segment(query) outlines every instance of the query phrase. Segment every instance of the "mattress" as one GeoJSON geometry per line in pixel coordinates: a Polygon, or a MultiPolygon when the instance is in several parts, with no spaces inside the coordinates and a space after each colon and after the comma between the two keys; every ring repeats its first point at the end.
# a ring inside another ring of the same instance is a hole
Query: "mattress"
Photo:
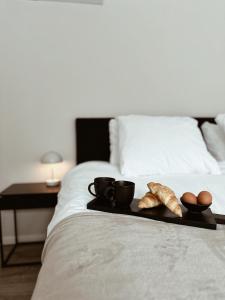
{"type": "Polygon", "coordinates": [[[211,207],[212,212],[218,214],[225,214],[225,172],[224,164],[221,164],[222,175],[176,175],[170,176],[154,175],[146,177],[125,177],[120,174],[118,167],[106,162],[91,161],[83,163],[77,166],[67,173],[62,182],[62,187],[58,196],[58,203],[56,207],[54,215],[48,227],[48,234],[52,231],[55,226],[64,219],[74,214],[79,213],[91,212],[86,207],[88,202],[92,200],[93,196],[89,194],[87,188],[89,183],[93,182],[93,178],[104,176],[113,177],[119,180],[129,180],[135,182],[135,198],[141,198],[147,190],[147,183],[151,181],[159,182],[169,186],[174,190],[178,198],[180,198],[184,192],[188,191],[197,194],[202,190],[206,190],[212,193],[213,197],[213,203],[211,207]]]}

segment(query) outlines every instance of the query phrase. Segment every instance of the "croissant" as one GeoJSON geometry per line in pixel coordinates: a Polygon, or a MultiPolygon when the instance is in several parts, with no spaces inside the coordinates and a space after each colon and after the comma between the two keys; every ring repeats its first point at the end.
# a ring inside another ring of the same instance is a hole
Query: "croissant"
{"type": "Polygon", "coordinates": [[[162,204],[160,200],[152,193],[151,192],[147,192],[143,198],[139,200],[138,204],[138,208],[142,208],[140,209],[147,208],[152,208],[158,206],[162,204]]]}
{"type": "Polygon", "coordinates": [[[171,189],[158,183],[151,182],[147,184],[151,192],[156,196],[157,196],[160,201],[167,206],[167,208],[175,214],[180,217],[182,217],[182,211],[175,194],[171,189]]]}

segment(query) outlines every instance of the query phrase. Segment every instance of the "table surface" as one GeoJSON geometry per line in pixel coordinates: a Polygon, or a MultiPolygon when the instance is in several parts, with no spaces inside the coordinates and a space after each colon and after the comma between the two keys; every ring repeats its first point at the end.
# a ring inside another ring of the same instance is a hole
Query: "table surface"
{"type": "Polygon", "coordinates": [[[13,184],[11,185],[3,191],[1,192],[1,196],[12,196],[17,195],[17,196],[21,195],[48,194],[56,194],[58,193],[60,189],[60,185],[55,187],[49,187],[44,183],[16,183],[18,184],[13,184]]]}

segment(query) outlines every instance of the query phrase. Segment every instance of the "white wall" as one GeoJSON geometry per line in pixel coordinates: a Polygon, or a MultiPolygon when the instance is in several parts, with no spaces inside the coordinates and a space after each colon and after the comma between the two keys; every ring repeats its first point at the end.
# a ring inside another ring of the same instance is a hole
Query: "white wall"
{"type": "MultiPolygon", "coordinates": [[[[43,181],[46,177],[46,168],[39,164],[39,158],[46,151],[53,149],[61,153],[66,161],[59,171],[62,174],[74,164],[74,118],[88,116],[111,116],[130,113],[163,114],[186,114],[198,116],[213,116],[225,109],[225,20],[224,16],[225,0],[105,0],[104,5],[91,5],[23,0],[0,0],[0,149],[0,189],[14,182],[31,181],[43,181]]],[[[43,222],[28,230],[29,217],[40,216],[39,212],[26,213],[26,217],[20,221],[21,235],[39,234],[43,231],[50,216],[49,212],[43,211],[43,222]]],[[[4,219],[6,235],[10,235],[10,219],[5,214],[4,219]]]]}

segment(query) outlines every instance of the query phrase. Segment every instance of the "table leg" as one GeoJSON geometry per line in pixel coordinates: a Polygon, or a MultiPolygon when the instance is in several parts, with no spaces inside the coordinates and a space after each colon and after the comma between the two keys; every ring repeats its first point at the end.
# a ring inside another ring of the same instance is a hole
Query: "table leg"
{"type": "Polygon", "coordinates": [[[17,212],[15,208],[14,211],[14,227],[15,241],[16,246],[18,243],[18,237],[17,222],[17,212]]]}
{"type": "Polygon", "coordinates": [[[18,243],[18,238],[17,221],[17,216],[15,208],[13,211],[14,229],[15,239],[15,243],[12,247],[10,251],[7,255],[8,256],[4,257],[4,253],[3,238],[2,225],[1,210],[0,213],[0,242],[1,260],[1,266],[4,267],[5,267],[9,264],[7,264],[10,258],[14,252],[18,243]]]}
{"type": "Polygon", "coordinates": [[[4,264],[4,253],[3,244],[2,229],[2,224],[1,213],[1,209],[0,211],[0,245],[1,259],[1,265],[3,268],[4,264]]]}
{"type": "Polygon", "coordinates": [[[15,239],[15,243],[10,250],[10,251],[6,256],[5,258],[4,254],[3,239],[2,223],[1,214],[1,209],[0,212],[0,249],[1,253],[0,254],[0,258],[1,266],[4,267],[23,266],[29,265],[33,265],[37,264],[40,265],[41,263],[40,261],[12,263],[9,263],[9,261],[11,257],[15,251],[17,246],[19,246],[21,243],[22,245],[29,244],[38,244],[43,243],[43,241],[33,242],[19,242],[18,238],[17,211],[18,210],[14,209],[13,212],[14,229],[15,239]]]}

